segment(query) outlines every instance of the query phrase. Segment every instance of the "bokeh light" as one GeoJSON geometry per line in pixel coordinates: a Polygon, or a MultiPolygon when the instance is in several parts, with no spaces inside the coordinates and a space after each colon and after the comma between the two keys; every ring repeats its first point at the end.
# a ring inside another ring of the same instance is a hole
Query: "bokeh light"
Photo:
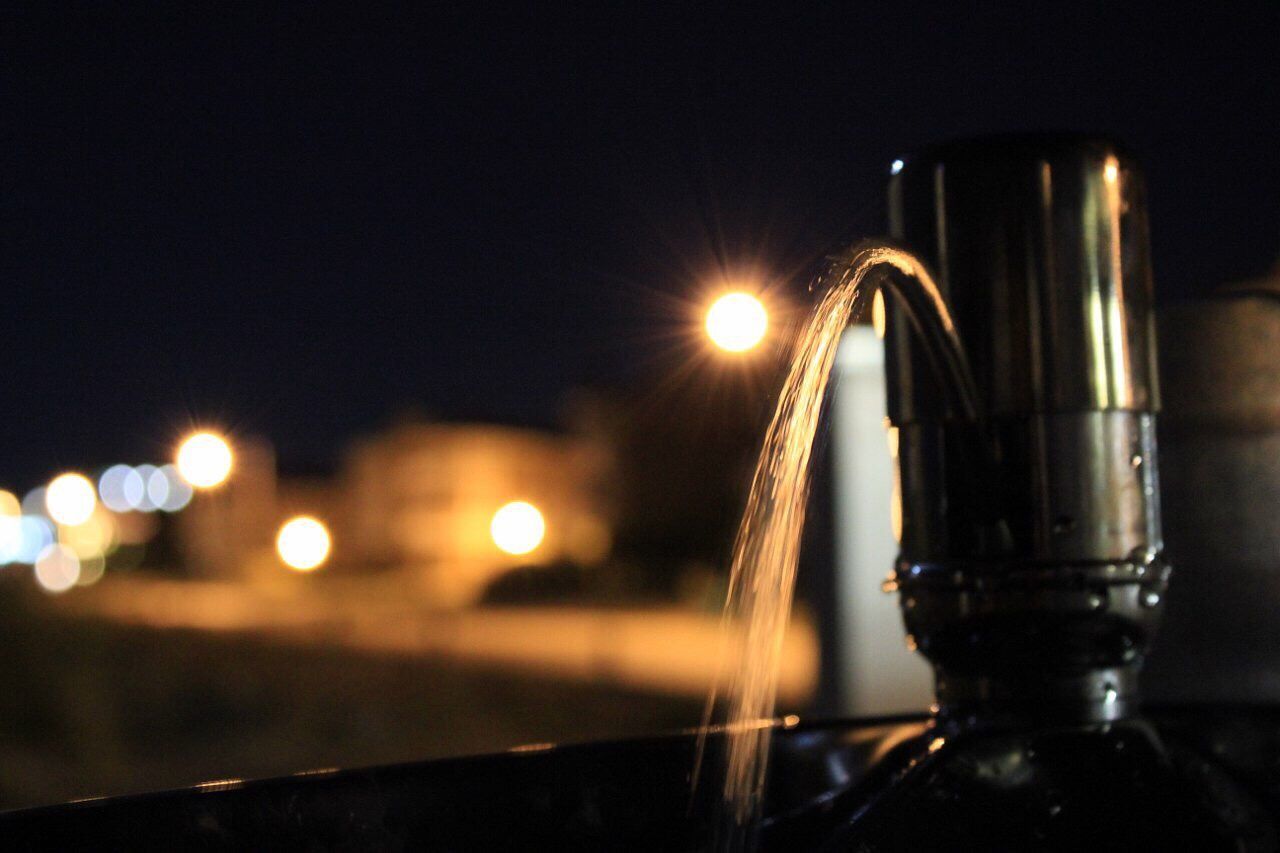
{"type": "Polygon", "coordinates": [[[33,565],[41,552],[56,540],[53,526],[45,517],[36,515],[24,515],[19,520],[15,551],[9,557],[8,561],[33,565]]]}
{"type": "Polygon", "coordinates": [[[169,513],[177,512],[185,508],[191,502],[194,492],[192,486],[181,476],[175,465],[169,464],[160,467],[156,473],[152,475],[148,482],[148,496],[156,501],[156,495],[151,484],[158,476],[165,480],[165,497],[158,501],[158,508],[169,513]]]}
{"type": "Polygon", "coordinates": [[[159,469],[155,466],[145,464],[134,467],[126,478],[123,487],[126,500],[134,510],[145,513],[154,512],[158,507],[151,501],[148,489],[150,478],[159,469]]]}
{"type": "Polygon", "coordinates": [[[768,314],[763,304],[756,296],[743,292],[735,292],[719,297],[707,312],[705,326],[707,334],[715,345],[728,352],[744,352],[754,348],[763,340],[768,328],[768,314]]]}
{"type": "Polygon", "coordinates": [[[82,524],[92,516],[97,502],[96,491],[93,484],[85,476],[75,473],[66,473],[57,477],[48,485],[45,495],[45,506],[50,518],[60,524],[71,526],[82,524]]]}
{"type": "Polygon", "coordinates": [[[34,516],[45,516],[47,512],[45,500],[46,490],[45,486],[39,486],[26,493],[23,497],[20,504],[21,510],[23,515],[34,516]]]}
{"type": "Polygon", "coordinates": [[[0,564],[14,562],[21,551],[22,541],[21,508],[20,503],[14,494],[0,489],[0,564]]]}
{"type": "Polygon", "coordinates": [[[281,527],[276,540],[277,553],[284,564],[297,571],[311,571],[317,569],[328,557],[331,546],[331,538],[326,526],[316,518],[305,516],[299,516],[289,520],[281,527]]]}
{"type": "Polygon", "coordinates": [[[72,549],[62,544],[54,543],[45,547],[35,559],[34,575],[37,582],[42,588],[51,593],[58,593],[66,591],[75,585],[80,575],[80,560],[72,549]]]}
{"type": "Polygon", "coordinates": [[[513,555],[523,555],[534,551],[541,543],[545,535],[546,527],[542,513],[533,505],[524,501],[514,501],[504,505],[494,514],[490,526],[490,534],[495,545],[504,552],[513,555]]]}
{"type": "Polygon", "coordinates": [[[90,518],[78,525],[59,525],[57,532],[58,542],[71,548],[82,561],[106,556],[114,549],[118,541],[117,526],[111,513],[98,509],[90,518]]]}
{"type": "Polygon", "coordinates": [[[105,507],[113,512],[122,513],[136,509],[136,503],[130,500],[126,490],[126,486],[134,472],[130,466],[122,464],[116,464],[103,472],[98,481],[98,492],[100,500],[105,507]]]}
{"type": "Polygon", "coordinates": [[[229,444],[224,438],[211,432],[200,432],[189,437],[181,445],[178,451],[176,462],[179,473],[193,487],[203,489],[216,487],[225,481],[230,474],[233,462],[233,455],[229,444]]]}

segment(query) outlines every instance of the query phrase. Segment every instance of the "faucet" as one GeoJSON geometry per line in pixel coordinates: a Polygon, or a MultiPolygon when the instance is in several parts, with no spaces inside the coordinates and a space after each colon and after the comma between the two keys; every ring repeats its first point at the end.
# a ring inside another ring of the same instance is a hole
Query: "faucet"
{"type": "Polygon", "coordinates": [[[908,634],[934,668],[939,719],[967,725],[1108,722],[1136,713],[1136,675],[1157,624],[1170,571],[1162,556],[1155,427],[1159,400],[1144,182],[1134,158],[1113,141],[1083,136],[1019,135],[942,144],[906,158],[889,182],[891,234],[932,266],[968,359],[980,407],[975,420],[951,406],[903,309],[887,299],[886,354],[890,422],[897,429],[902,522],[899,559],[893,577],[908,634]]]}

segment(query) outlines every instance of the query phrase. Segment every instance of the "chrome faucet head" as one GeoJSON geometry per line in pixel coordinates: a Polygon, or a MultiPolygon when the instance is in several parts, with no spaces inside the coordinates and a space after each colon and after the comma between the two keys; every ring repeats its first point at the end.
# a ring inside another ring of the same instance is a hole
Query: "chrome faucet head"
{"type": "Polygon", "coordinates": [[[898,430],[902,505],[901,557],[896,575],[908,630],[937,670],[939,701],[943,707],[1017,716],[1046,713],[1109,720],[1132,712],[1136,669],[1155,627],[1168,571],[1162,560],[1154,416],[1159,407],[1144,183],[1135,161],[1116,143],[1091,137],[1034,135],[976,139],[940,145],[905,159],[889,181],[891,232],[932,266],[953,314],[972,370],[981,407],[977,432],[948,409],[924,354],[890,302],[886,341],[890,420],[898,430]]]}

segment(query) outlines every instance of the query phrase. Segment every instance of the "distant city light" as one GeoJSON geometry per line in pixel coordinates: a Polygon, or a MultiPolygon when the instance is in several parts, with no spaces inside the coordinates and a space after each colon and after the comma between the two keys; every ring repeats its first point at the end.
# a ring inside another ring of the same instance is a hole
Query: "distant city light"
{"type": "Polygon", "coordinates": [[[137,502],[131,501],[127,488],[131,476],[136,476],[130,465],[118,464],[107,468],[98,479],[98,492],[100,500],[105,507],[113,512],[122,513],[131,511],[137,508],[137,502]]]}
{"type": "Polygon", "coordinates": [[[47,514],[45,497],[46,493],[46,489],[43,485],[33,489],[23,496],[20,504],[23,515],[34,516],[43,516],[47,514]]]}
{"type": "Polygon", "coordinates": [[[45,507],[50,517],[57,523],[70,526],[82,524],[92,516],[97,500],[94,485],[82,475],[75,473],[66,473],[57,477],[48,485],[45,495],[45,507]]]}
{"type": "Polygon", "coordinates": [[[276,546],[279,557],[287,566],[298,571],[311,571],[319,567],[328,557],[331,547],[331,537],[326,527],[320,520],[307,516],[300,516],[289,520],[281,527],[276,540],[276,546]]]}
{"type": "Polygon", "coordinates": [[[162,469],[156,468],[151,471],[146,479],[146,491],[148,502],[157,509],[163,508],[169,499],[170,489],[170,483],[166,474],[162,469]]]}
{"type": "Polygon", "coordinates": [[[168,464],[160,467],[149,479],[147,490],[150,498],[157,503],[159,509],[171,513],[180,511],[189,504],[193,496],[193,488],[181,475],[175,465],[168,464]],[[159,486],[153,487],[152,483],[158,478],[163,479],[165,484],[165,496],[158,500],[156,496],[159,491],[159,486]]]}
{"type": "Polygon", "coordinates": [[[76,584],[80,575],[80,561],[74,551],[65,545],[55,543],[46,546],[36,558],[34,572],[37,583],[48,592],[57,593],[64,592],[76,584]]]}
{"type": "Polygon", "coordinates": [[[90,586],[99,581],[105,575],[106,561],[104,555],[88,558],[80,558],[78,576],[75,583],[76,586],[90,586]]]}
{"type": "Polygon", "coordinates": [[[160,507],[152,501],[150,485],[152,478],[159,470],[155,465],[143,464],[133,468],[131,474],[127,476],[124,485],[125,500],[138,512],[150,513],[155,511],[160,507]]]}
{"type": "Polygon", "coordinates": [[[541,543],[545,535],[546,526],[541,512],[533,505],[524,501],[515,501],[502,506],[493,516],[490,526],[490,531],[493,542],[503,552],[513,555],[523,555],[534,551],[541,543]]]}
{"type": "Polygon", "coordinates": [[[905,165],[903,160],[899,159],[896,159],[892,162],[890,172],[894,175],[899,174],[905,165]]]}
{"type": "Polygon", "coordinates": [[[230,474],[233,458],[231,449],[225,438],[210,432],[200,432],[189,437],[181,445],[176,458],[177,469],[183,478],[193,487],[203,489],[213,488],[224,482],[230,474]]]}
{"type": "Polygon", "coordinates": [[[6,562],[34,564],[40,554],[46,547],[54,542],[55,537],[52,525],[45,517],[36,515],[22,515],[19,520],[17,531],[11,543],[14,547],[11,552],[7,551],[4,556],[6,562]]]}
{"type": "Polygon", "coordinates": [[[57,532],[58,541],[72,550],[81,561],[104,557],[116,547],[118,535],[114,518],[109,512],[100,510],[93,513],[90,518],[78,525],[70,526],[60,525],[57,532]]]}
{"type": "Polygon", "coordinates": [[[22,547],[21,505],[15,495],[8,491],[0,490],[0,565],[16,561],[22,547]]]}
{"type": "Polygon", "coordinates": [[[729,352],[743,352],[754,348],[764,339],[768,326],[768,315],[764,306],[758,298],[745,292],[735,292],[720,297],[712,305],[707,313],[705,327],[710,338],[720,348],[729,352]]]}

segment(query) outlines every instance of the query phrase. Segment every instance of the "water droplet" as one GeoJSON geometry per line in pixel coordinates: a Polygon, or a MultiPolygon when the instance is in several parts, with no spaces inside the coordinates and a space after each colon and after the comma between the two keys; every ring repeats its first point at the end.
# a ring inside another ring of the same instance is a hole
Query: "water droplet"
{"type": "Polygon", "coordinates": [[[1156,563],[1159,557],[1159,552],[1155,547],[1145,544],[1136,547],[1129,553],[1129,560],[1134,563],[1138,564],[1139,568],[1148,567],[1156,563]]]}
{"type": "Polygon", "coordinates": [[[1142,592],[1140,600],[1142,606],[1149,608],[1153,608],[1160,604],[1161,600],[1161,596],[1159,592],[1155,590],[1146,590],[1142,592]]]}
{"type": "Polygon", "coordinates": [[[1054,803],[1049,806],[1048,812],[1051,817],[1055,817],[1062,811],[1062,807],[1059,803],[1054,803]]]}
{"type": "Polygon", "coordinates": [[[904,608],[908,610],[911,610],[915,608],[917,603],[915,598],[911,597],[906,599],[903,604],[904,608]]]}
{"type": "Polygon", "coordinates": [[[1136,454],[1132,456],[1131,463],[1132,467],[1136,469],[1140,467],[1143,463],[1143,458],[1141,454],[1136,454]]]}
{"type": "Polygon", "coordinates": [[[1115,704],[1118,698],[1118,691],[1114,684],[1108,682],[1104,688],[1104,704],[1109,705],[1115,704]]]}
{"type": "Polygon", "coordinates": [[[905,638],[905,643],[908,650],[915,651],[919,648],[915,636],[912,634],[907,634],[905,638]]]}
{"type": "Polygon", "coordinates": [[[883,581],[881,585],[881,591],[884,593],[893,593],[899,590],[899,584],[895,579],[891,578],[883,581]]]}
{"type": "Polygon", "coordinates": [[[1096,593],[1091,593],[1087,599],[1089,608],[1093,610],[1097,610],[1101,609],[1105,606],[1106,600],[1103,595],[1096,593]]]}

